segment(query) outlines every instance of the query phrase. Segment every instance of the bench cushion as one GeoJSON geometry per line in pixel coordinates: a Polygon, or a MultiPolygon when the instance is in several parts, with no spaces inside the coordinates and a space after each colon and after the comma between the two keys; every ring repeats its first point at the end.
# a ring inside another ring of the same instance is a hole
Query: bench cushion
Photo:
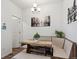
{"type": "Polygon", "coordinates": [[[61,38],[52,37],[52,44],[60,48],[63,48],[64,40],[65,39],[61,38]]]}
{"type": "Polygon", "coordinates": [[[23,45],[22,48],[27,48],[27,45],[23,45]]]}
{"type": "Polygon", "coordinates": [[[73,43],[71,41],[67,40],[65,40],[64,49],[65,50],[67,55],[68,55],[69,58],[70,54],[72,47],[73,43]]]}
{"type": "Polygon", "coordinates": [[[51,36],[42,36],[37,40],[44,41],[51,41],[51,36]]]}
{"type": "Polygon", "coordinates": [[[68,57],[64,49],[59,48],[54,46],[53,51],[53,56],[56,57],[68,59],[68,57]]]}
{"type": "Polygon", "coordinates": [[[72,46],[73,43],[68,40],[65,40],[64,48],[61,48],[55,45],[52,45],[53,49],[53,56],[56,57],[68,59],[69,58],[72,46]]]}

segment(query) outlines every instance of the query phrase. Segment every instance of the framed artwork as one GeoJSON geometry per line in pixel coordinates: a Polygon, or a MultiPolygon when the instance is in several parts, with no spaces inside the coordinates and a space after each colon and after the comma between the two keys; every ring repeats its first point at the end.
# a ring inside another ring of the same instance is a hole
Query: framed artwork
{"type": "Polygon", "coordinates": [[[74,0],[73,5],[71,8],[68,8],[68,24],[72,23],[73,22],[77,21],[77,17],[76,19],[77,15],[77,9],[76,0],[74,0]]]}
{"type": "Polygon", "coordinates": [[[6,23],[2,23],[2,30],[6,30],[6,23]]]}
{"type": "Polygon", "coordinates": [[[45,16],[42,21],[40,18],[36,17],[32,17],[31,20],[31,27],[45,27],[50,26],[50,16],[45,16]]]}

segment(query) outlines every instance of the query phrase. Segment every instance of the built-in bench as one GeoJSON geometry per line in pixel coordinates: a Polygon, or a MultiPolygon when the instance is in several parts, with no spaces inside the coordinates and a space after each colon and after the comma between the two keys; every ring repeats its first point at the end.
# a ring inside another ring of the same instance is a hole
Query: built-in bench
{"type": "MultiPolygon", "coordinates": [[[[54,59],[54,58],[68,59],[70,58],[73,59],[76,58],[76,52],[75,52],[75,56],[74,56],[74,53],[73,54],[71,53],[72,51],[74,52],[73,50],[74,50],[73,48],[73,46],[75,46],[73,41],[73,42],[69,40],[67,38],[57,38],[57,37],[52,37],[52,36],[43,36],[41,38],[39,38],[39,41],[51,41],[52,42],[52,46],[51,47],[53,48],[53,56],[52,56],[52,59],[54,59]],[[72,49],[73,49],[73,50],[72,49]],[[72,57],[73,56],[73,57],[72,57]]],[[[76,48],[75,51],[76,51],[76,48]]]]}
{"type": "Polygon", "coordinates": [[[52,38],[53,40],[52,39],[53,44],[51,44],[55,46],[52,46],[53,50],[53,55],[52,59],[56,58],[60,59],[58,58],[63,59],[76,59],[77,55],[75,54],[77,53],[76,48],[77,48],[75,43],[71,41],[66,38],[65,37],[62,41],[62,38],[52,38]],[[64,40],[64,41],[63,42],[63,40],[64,40]]]}

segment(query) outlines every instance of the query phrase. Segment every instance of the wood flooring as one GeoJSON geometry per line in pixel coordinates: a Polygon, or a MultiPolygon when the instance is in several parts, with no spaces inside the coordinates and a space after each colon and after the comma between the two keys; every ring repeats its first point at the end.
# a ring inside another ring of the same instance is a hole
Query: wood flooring
{"type": "Polygon", "coordinates": [[[8,55],[1,59],[10,59],[18,53],[22,51],[23,50],[25,49],[22,48],[13,48],[12,51],[12,53],[8,55]]]}

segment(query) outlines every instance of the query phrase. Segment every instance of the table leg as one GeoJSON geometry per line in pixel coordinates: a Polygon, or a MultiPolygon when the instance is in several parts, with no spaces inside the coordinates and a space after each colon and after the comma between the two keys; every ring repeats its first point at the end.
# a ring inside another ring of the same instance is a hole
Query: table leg
{"type": "Polygon", "coordinates": [[[51,56],[53,56],[53,48],[51,48],[51,56]]]}
{"type": "Polygon", "coordinates": [[[25,52],[30,53],[30,50],[31,48],[29,44],[27,44],[27,51],[25,52]]]}

